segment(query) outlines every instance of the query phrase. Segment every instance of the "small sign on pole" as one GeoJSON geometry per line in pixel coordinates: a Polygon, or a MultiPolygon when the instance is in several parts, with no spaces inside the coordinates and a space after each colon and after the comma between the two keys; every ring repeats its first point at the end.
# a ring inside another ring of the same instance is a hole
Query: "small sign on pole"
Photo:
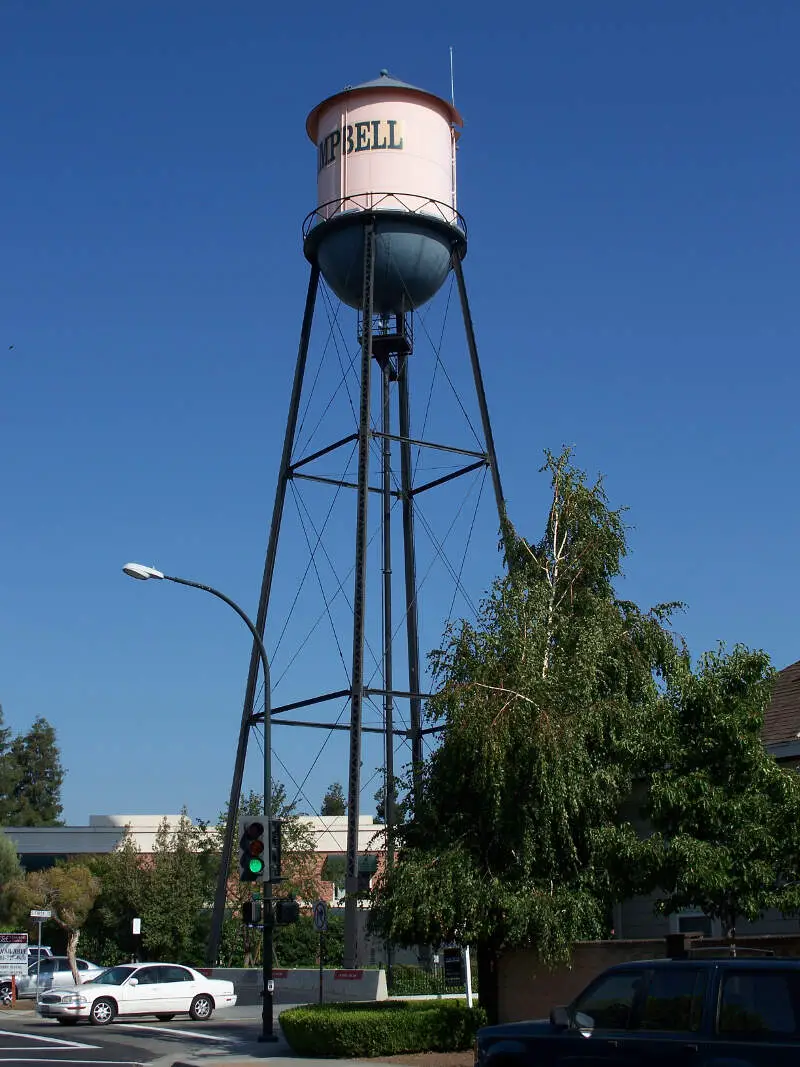
{"type": "Polygon", "coordinates": [[[458,987],[464,984],[463,950],[458,947],[445,947],[443,953],[445,986],[449,988],[458,987]]]}
{"type": "Polygon", "coordinates": [[[328,927],[327,910],[327,903],[321,899],[315,902],[313,909],[313,917],[314,927],[318,932],[323,933],[327,931],[328,927]]]}
{"type": "Polygon", "coordinates": [[[131,962],[138,962],[142,956],[142,936],[141,931],[142,925],[142,921],[140,917],[134,917],[132,920],[132,933],[136,941],[137,948],[135,956],[132,958],[131,962]]]}
{"type": "Polygon", "coordinates": [[[51,910],[47,909],[34,909],[30,911],[30,917],[37,922],[38,928],[38,951],[36,965],[36,976],[35,997],[37,1005],[39,1000],[39,994],[41,959],[42,953],[41,949],[42,939],[42,922],[51,918],[52,914],[51,910]]]}

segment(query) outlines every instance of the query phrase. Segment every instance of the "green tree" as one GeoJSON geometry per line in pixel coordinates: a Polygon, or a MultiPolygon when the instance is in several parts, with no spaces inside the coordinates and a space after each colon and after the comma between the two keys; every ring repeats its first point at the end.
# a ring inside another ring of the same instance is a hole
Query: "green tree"
{"type": "Polygon", "coordinates": [[[9,921],[12,915],[12,908],[9,893],[9,887],[15,882],[22,877],[22,873],[15,844],[6,834],[0,832],[0,923],[5,923],[9,921]]]}
{"type": "Polygon", "coordinates": [[[17,736],[10,745],[6,772],[11,782],[11,788],[6,803],[4,818],[6,825],[23,826],[36,826],[59,825],[62,811],[61,792],[64,774],[54,728],[42,717],[35,720],[31,728],[26,734],[17,736]]]}
{"type": "Polygon", "coordinates": [[[341,916],[329,914],[328,921],[328,930],[322,937],[314,927],[311,915],[301,915],[297,922],[283,927],[277,927],[274,936],[275,960],[279,967],[313,967],[319,964],[320,946],[323,954],[323,967],[341,967],[344,953],[343,932],[343,920],[341,916]]]}
{"type": "Polygon", "coordinates": [[[12,825],[10,814],[12,810],[12,799],[16,777],[16,766],[11,756],[10,748],[12,737],[12,732],[10,728],[5,726],[2,705],[0,705],[0,825],[12,825]]]}
{"type": "Polygon", "coordinates": [[[443,647],[431,656],[437,689],[427,713],[443,727],[440,744],[425,765],[412,819],[399,828],[400,860],[380,880],[373,897],[372,926],[385,938],[407,945],[455,941],[476,946],[481,1000],[491,1019],[497,1016],[497,958],[504,946],[533,945],[546,963],[565,960],[573,940],[605,936],[617,890],[603,862],[610,838],[635,836],[629,827],[619,828],[619,809],[657,745],[662,698],[659,682],[684,655],[667,627],[674,605],[661,605],[646,613],[615,596],[614,585],[628,546],[621,511],[610,509],[601,479],[590,484],[565,451],[557,457],[547,452],[545,467],[551,478],[552,501],[543,537],[534,544],[506,535],[508,574],[496,582],[474,622],[450,626],[443,647]]]}
{"type": "Polygon", "coordinates": [[[112,852],[94,857],[89,864],[101,884],[101,891],[85,925],[83,936],[86,943],[92,947],[85,950],[89,957],[103,964],[112,965],[126,958],[132,958],[138,948],[138,939],[132,932],[133,917],[141,917],[148,894],[152,867],[143,861],[141,853],[128,829],[119,848],[112,852]]]}
{"type": "Polygon", "coordinates": [[[22,876],[16,846],[10,837],[0,831],[0,887],[22,876]]]}
{"type": "Polygon", "coordinates": [[[347,806],[342,785],[338,782],[334,782],[329,787],[323,798],[321,809],[321,815],[326,816],[342,816],[346,814],[347,806]]]}
{"type": "Polygon", "coordinates": [[[739,916],[754,921],[769,908],[796,912],[800,903],[800,781],[795,771],[785,771],[764,748],[761,733],[774,679],[767,654],[738,645],[729,653],[723,649],[703,655],[697,670],[676,672],[668,691],[669,731],[664,763],[652,776],[645,812],[654,830],[628,869],[650,871],[645,889],[661,887],[658,909],[668,914],[691,906],[720,921],[732,939],[739,916]]]}
{"type": "Polygon", "coordinates": [[[184,810],[177,825],[170,826],[165,818],[157,831],[149,874],[145,882],[141,909],[143,946],[150,958],[197,964],[202,959],[209,928],[209,903],[214,895],[205,861],[207,845],[205,828],[194,826],[184,810]]]}
{"type": "Polygon", "coordinates": [[[81,931],[100,891],[100,883],[86,864],[80,863],[65,863],[42,871],[30,872],[24,878],[13,883],[9,890],[18,914],[26,917],[31,909],[46,909],[52,912],[52,921],[65,932],[67,941],[67,954],[70,962],[74,983],[79,982],[76,960],[76,951],[81,931]]]}

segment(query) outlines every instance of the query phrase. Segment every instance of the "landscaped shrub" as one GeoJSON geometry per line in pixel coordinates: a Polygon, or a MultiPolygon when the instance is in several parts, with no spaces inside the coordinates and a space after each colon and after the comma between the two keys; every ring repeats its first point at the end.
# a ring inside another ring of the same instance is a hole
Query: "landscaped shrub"
{"type": "Polygon", "coordinates": [[[294,1053],[303,1056],[365,1057],[429,1051],[460,1051],[471,1047],[478,1028],[486,1023],[486,1013],[479,1007],[467,1008],[465,1004],[453,1001],[426,1001],[420,1002],[385,1001],[381,1002],[311,1005],[290,1009],[280,1014],[280,1026],[294,1053]]]}

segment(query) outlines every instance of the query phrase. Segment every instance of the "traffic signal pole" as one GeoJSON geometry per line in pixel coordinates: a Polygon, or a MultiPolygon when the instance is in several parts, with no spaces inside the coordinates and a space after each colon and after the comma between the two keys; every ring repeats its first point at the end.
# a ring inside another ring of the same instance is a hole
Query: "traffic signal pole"
{"type": "Polygon", "coordinates": [[[262,1031],[259,1042],[273,1042],[278,1040],[274,1030],[273,1005],[274,994],[273,961],[273,936],[275,916],[273,911],[272,872],[270,859],[272,836],[271,744],[271,695],[268,663],[263,644],[254,628],[253,632],[260,646],[265,674],[264,698],[264,804],[266,845],[265,850],[264,892],[262,913],[263,929],[262,958],[263,998],[262,1011],[262,1031]]]}

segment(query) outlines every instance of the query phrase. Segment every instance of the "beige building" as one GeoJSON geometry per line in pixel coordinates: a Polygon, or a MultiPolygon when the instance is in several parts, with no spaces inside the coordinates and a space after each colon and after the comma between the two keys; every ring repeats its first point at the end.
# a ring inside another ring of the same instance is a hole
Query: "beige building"
{"type": "MultiPolygon", "coordinates": [[[[15,844],[22,866],[29,871],[49,867],[59,860],[108,853],[120,847],[127,833],[144,856],[152,853],[159,828],[165,819],[169,827],[176,827],[181,819],[181,815],[141,815],[119,814],[115,815],[90,815],[88,825],[33,827],[3,827],[3,831],[15,844]]],[[[314,837],[321,872],[327,857],[344,857],[346,852],[347,816],[314,816],[300,815],[301,819],[314,837]]],[[[374,857],[374,867],[378,868],[383,847],[381,828],[370,816],[361,816],[359,822],[359,854],[374,857]]],[[[321,883],[321,889],[332,903],[339,896],[331,883],[321,883]]]]}

